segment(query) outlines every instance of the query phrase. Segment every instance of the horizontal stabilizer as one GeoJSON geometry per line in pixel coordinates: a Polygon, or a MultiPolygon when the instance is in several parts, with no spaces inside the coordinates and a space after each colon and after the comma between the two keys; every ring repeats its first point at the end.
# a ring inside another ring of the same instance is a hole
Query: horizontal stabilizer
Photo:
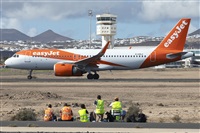
{"type": "Polygon", "coordinates": [[[180,52],[178,53],[172,53],[174,54],[171,53],[166,55],[166,58],[170,59],[174,59],[178,57],[182,57],[180,58],[187,56],[189,57],[194,56],[193,52],[180,52]]]}

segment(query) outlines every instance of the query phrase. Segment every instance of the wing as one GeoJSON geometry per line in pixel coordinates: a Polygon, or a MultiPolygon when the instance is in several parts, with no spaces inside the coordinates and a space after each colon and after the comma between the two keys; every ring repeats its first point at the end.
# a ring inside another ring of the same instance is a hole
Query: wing
{"type": "Polygon", "coordinates": [[[85,66],[89,64],[95,64],[96,66],[97,62],[97,61],[101,60],[100,59],[105,53],[110,43],[110,41],[107,42],[107,43],[100,52],[96,55],[92,56],[92,57],[81,60],[78,61],[74,63],[75,65],[80,66],[85,66]]]}
{"type": "Polygon", "coordinates": [[[99,53],[89,58],[81,59],[83,60],[73,61],[68,61],[60,62],[58,63],[67,64],[73,64],[80,69],[82,69],[86,66],[90,65],[91,66],[96,66],[97,62],[101,60],[100,59],[105,53],[110,43],[110,41],[108,41],[106,45],[103,47],[99,53]]]}

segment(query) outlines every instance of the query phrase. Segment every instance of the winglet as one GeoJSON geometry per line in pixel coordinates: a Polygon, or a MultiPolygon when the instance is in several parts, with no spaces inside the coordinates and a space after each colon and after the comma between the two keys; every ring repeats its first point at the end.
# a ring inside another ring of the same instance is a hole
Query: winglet
{"type": "Polygon", "coordinates": [[[110,41],[108,41],[106,45],[105,45],[101,51],[102,54],[106,54],[105,53],[110,43],[110,41]]]}

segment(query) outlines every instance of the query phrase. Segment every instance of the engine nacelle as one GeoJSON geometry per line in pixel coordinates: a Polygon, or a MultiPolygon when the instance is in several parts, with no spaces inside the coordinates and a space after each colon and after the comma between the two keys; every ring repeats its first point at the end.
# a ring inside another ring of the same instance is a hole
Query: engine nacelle
{"type": "Polygon", "coordinates": [[[54,70],[55,76],[82,76],[83,73],[80,71],[82,70],[80,70],[72,64],[58,64],[60,63],[54,65],[54,70]]]}

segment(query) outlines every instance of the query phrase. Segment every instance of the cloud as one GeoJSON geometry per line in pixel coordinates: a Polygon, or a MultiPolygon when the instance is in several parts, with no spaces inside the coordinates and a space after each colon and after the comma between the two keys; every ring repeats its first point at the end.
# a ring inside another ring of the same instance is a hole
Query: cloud
{"type": "MultiPolygon", "coordinates": [[[[3,22],[2,27],[5,28],[14,28],[18,29],[22,31],[27,31],[28,34],[32,36],[38,32],[44,32],[40,30],[47,28],[57,28],[57,32],[58,31],[63,29],[58,29],[64,26],[60,22],[62,21],[66,23],[66,31],[70,30],[67,25],[70,24],[70,28],[74,30],[69,33],[79,36],[83,34],[85,27],[83,29],[80,33],[76,33],[77,28],[71,22],[77,23],[77,19],[79,21],[78,24],[85,23],[87,22],[82,22],[88,19],[88,10],[91,9],[93,10],[93,19],[95,19],[95,14],[110,13],[117,15],[117,21],[118,25],[127,25],[131,24],[143,28],[140,24],[146,24],[150,25],[155,24],[154,26],[161,22],[165,26],[169,25],[169,23],[175,22],[183,17],[188,17],[192,18],[192,24],[198,28],[197,23],[199,24],[199,17],[200,2],[197,0],[144,0],[137,1],[131,0],[126,1],[118,0],[99,0],[95,1],[83,0],[57,0],[59,1],[51,0],[25,0],[21,1],[17,0],[12,0],[12,2],[8,2],[8,0],[3,0],[1,4],[2,4],[2,18],[3,22]],[[55,27],[57,23],[59,26],[55,27]],[[38,29],[32,27],[37,27],[38,29]]],[[[149,32],[150,35],[154,34],[165,33],[166,29],[160,25],[161,29],[155,32],[149,32]]],[[[128,29],[126,30],[123,26],[127,33],[128,29]]]]}
{"type": "Polygon", "coordinates": [[[161,20],[162,21],[164,20],[179,19],[183,17],[189,17],[198,18],[199,16],[199,10],[200,6],[198,1],[162,1],[158,1],[154,0],[156,1],[143,1],[141,10],[138,15],[139,18],[143,21],[152,22],[161,20]]]}
{"type": "Polygon", "coordinates": [[[154,22],[159,20],[174,19],[185,17],[199,17],[199,10],[200,6],[198,1],[177,1],[169,0],[171,1],[154,0],[148,1],[144,0],[138,1],[123,1],[113,0],[90,1],[78,0],[72,1],[44,1],[40,0],[42,1],[32,2],[4,2],[3,6],[4,16],[13,18],[15,17],[21,19],[30,19],[45,18],[51,20],[57,21],[63,19],[78,18],[83,17],[87,17],[87,10],[92,9],[94,14],[104,13],[109,12],[118,15],[118,20],[121,22],[129,22],[137,20],[147,22],[154,22]]]}
{"type": "Polygon", "coordinates": [[[15,28],[20,30],[21,28],[21,23],[18,19],[14,18],[2,18],[2,25],[1,25],[3,29],[8,29],[15,28]]]}
{"type": "Polygon", "coordinates": [[[36,28],[30,28],[28,32],[27,31],[28,36],[33,37],[37,35],[38,33],[36,28]]]}

